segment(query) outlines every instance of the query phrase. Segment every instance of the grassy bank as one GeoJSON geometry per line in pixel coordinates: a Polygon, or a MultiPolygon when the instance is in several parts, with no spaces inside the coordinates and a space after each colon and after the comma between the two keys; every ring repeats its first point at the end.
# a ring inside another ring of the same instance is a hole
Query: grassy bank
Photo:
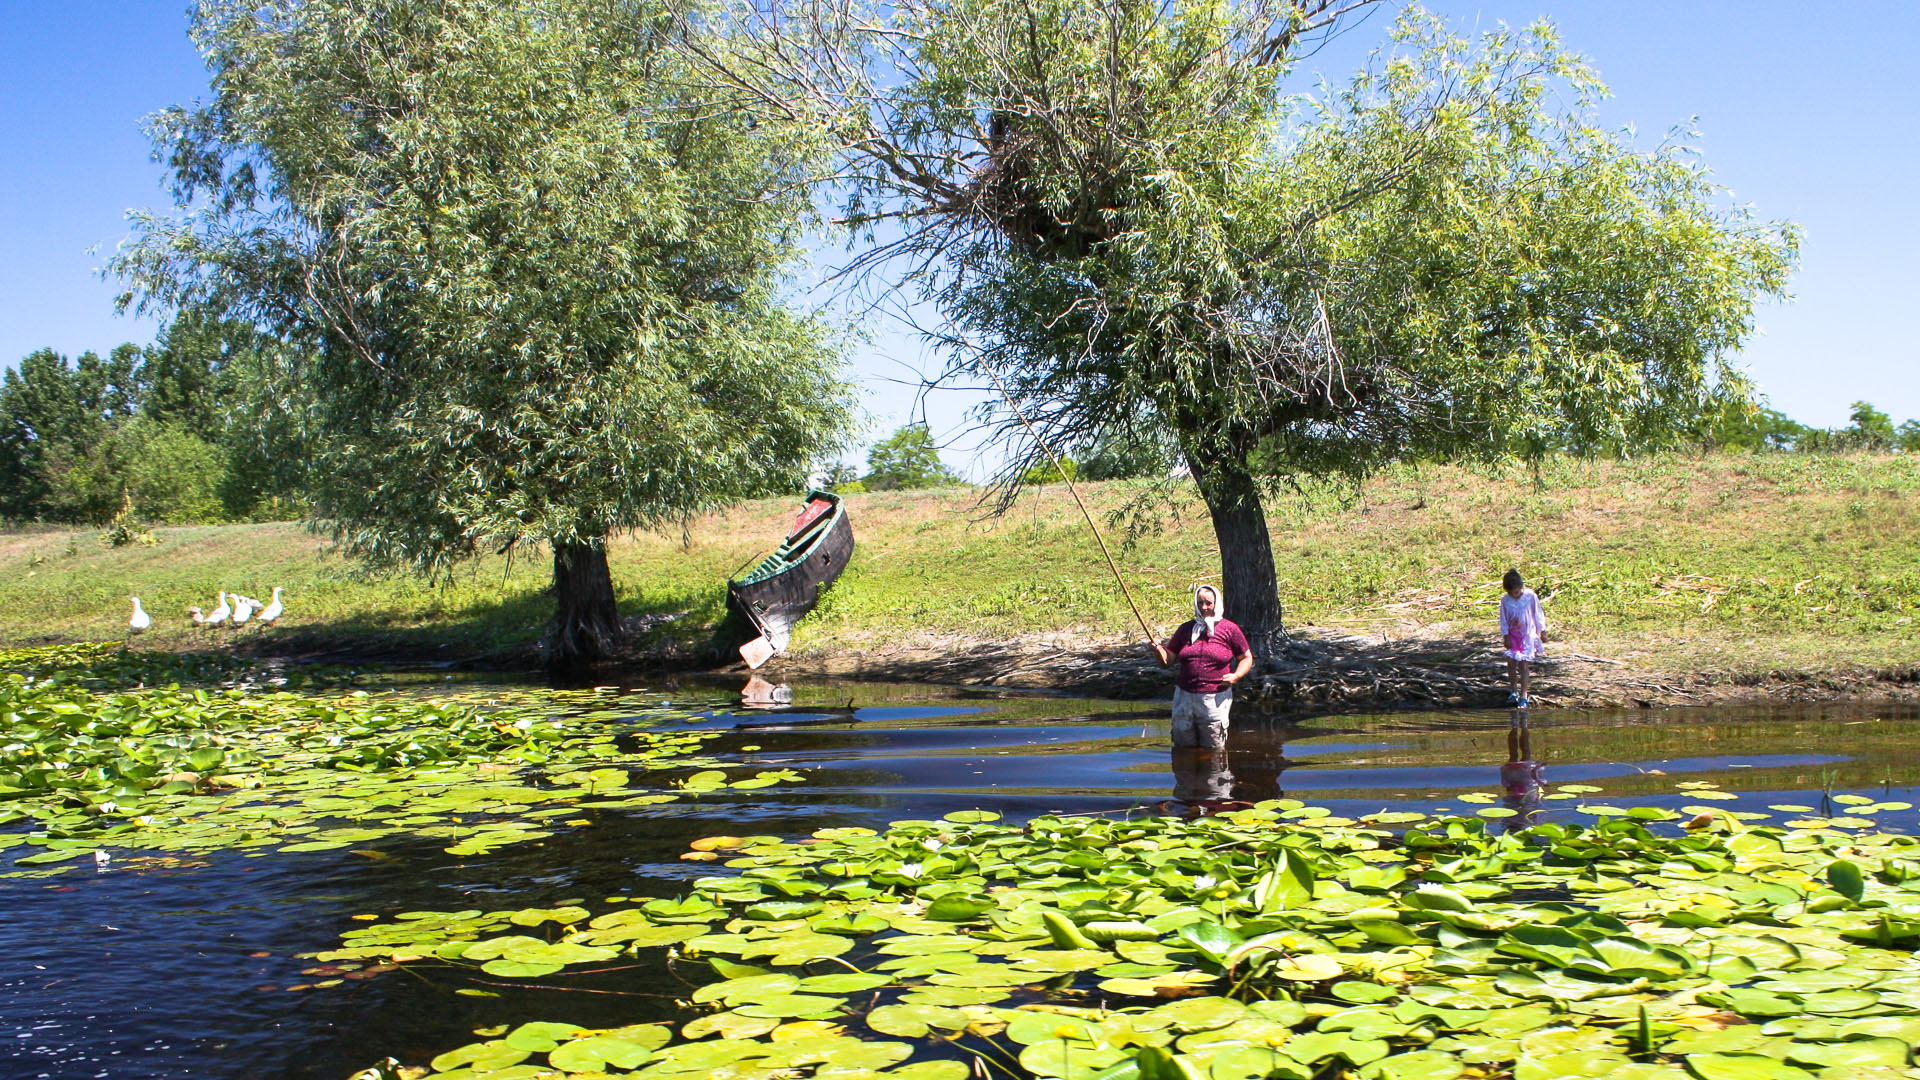
{"type": "MultiPolygon", "coordinates": [[[[1376,636],[1489,637],[1500,572],[1518,565],[1541,592],[1560,641],[1650,670],[1744,671],[1902,665],[1920,657],[1920,457],[1788,455],[1549,463],[1537,481],[1529,470],[1403,469],[1374,479],[1360,493],[1300,495],[1277,500],[1270,513],[1288,622],[1376,636]]],[[[361,570],[297,524],[157,529],[153,546],[103,547],[94,531],[21,531],[0,536],[0,642],[16,644],[116,637],[125,625],[126,596],[138,593],[156,620],[149,644],[182,648],[207,639],[184,619],[189,604],[210,608],[217,589],[265,597],[274,584],[285,586],[288,612],[279,627],[220,634],[264,648],[457,655],[513,650],[533,643],[548,612],[545,560],[489,558],[443,583],[361,570]]],[[[1063,487],[1030,491],[1008,516],[983,520],[968,489],[850,496],[859,549],[846,575],[794,637],[796,652],[821,654],[900,643],[933,647],[959,640],[1048,635],[1087,641],[1126,639],[1132,622],[1063,487]]],[[[610,554],[623,615],[684,613],[660,633],[697,642],[723,611],[722,581],[772,544],[793,512],[792,500],[764,500],[691,522],[683,532],[622,538],[610,554]]],[[[1217,555],[1204,510],[1190,497],[1118,555],[1151,619],[1168,629],[1184,615],[1190,584],[1217,576],[1217,555]]],[[[1097,508],[1119,507],[1138,489],[1116,482],[1084,489],[1097,508]]]]}

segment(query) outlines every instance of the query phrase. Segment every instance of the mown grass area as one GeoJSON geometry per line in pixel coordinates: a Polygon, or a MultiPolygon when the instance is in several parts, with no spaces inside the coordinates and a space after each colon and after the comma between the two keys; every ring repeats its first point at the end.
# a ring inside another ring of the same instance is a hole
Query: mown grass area
{"type": "MultiPolygon", "coordinates": [[[[1500,573],[1518,566],[1541,593],[1558,640],[1652,669],[1756,670],[1912,663],[1920,651],[1920,456],[1776,455],[1659,458],[1635,462],[1550,461],[1543,469],[1402,468],[1376,478],[1357,492],[1319,492],[1278,498],[1270,510],[1288,623],[1383,635],[1490,636],[1500,573]]],[[[148,643],[182,648],[204,639],[184,618],[189,604],[209,608],[221,588],[265,598],[275,583],[285,587],[288,613],[278,628],[223,632],[220,641],[273,637],[256,645],[458,655],[513,649],[534,642],[549,611],[545,558],[487,558],[444,582],[361,570],[297,524],[158,529],[154,546],[102,547],[95,532],[29,531],[0,535],[0,641],[10,644],[118,637],[125,625],[128,595],[138,594],[157,620],[148,643]]],[[[971,489],[851,495],[858,549],[849,570],[793,641],[802,653],[1038,634],[1117,642],[1133,634],[1131,617],[1063,486],[1029,491],[1007,516],[984,518],[971,489]]],[[[684,530],[622,538],[610,553],[623,614],[687,613],[662,632],[698,643],[723,613],[723,580],[776,543],[795,507],[792,500],[762,500],[688,523],[684,530]]],[[[1191,584],[1218,576],[1212,530],[1197,500],[1182,494],[1152,531],[1114,549],[1150,619],[1165,631],[1185,616],[1191,584]]],[[[1121,506],[1141,490],[1130,483],[1086,485],[1096,512],[1121,506]]]]}

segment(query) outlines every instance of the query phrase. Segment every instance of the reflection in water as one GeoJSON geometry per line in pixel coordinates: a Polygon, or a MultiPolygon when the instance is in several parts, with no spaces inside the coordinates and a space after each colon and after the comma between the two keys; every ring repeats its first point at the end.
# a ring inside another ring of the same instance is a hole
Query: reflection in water
{"type": "Polygon", "coordinates": [[[740,692],[742,705],[746,707],[763,708],[786,705],[793,701],[793,690],[785,684],[775,685],[754,673],[740,692]]]}
{"type": "Polygon", "coordinates": [[[1284,744],[1270,728],[1232,730],[1223,751],[1204,747],[1173,747],[1171,760],[1174,776],[1173,799],[1205,812],[1239,808],[1282,795],[1278,774],[1285,768],[1284,744]]]}
{"type": "Polygon", "coordinates": [[[1507,819],[1508,831],[1525,828],[1537,822],[1543,797],[1543,768],[1532,752],[1528,712],[1524,709],[1514,709],[1507,737],[1508,761],[1500,767],[1500,781],[1504,792],[1503,805],[1515,812],[1515,816],[1507,819]]]}

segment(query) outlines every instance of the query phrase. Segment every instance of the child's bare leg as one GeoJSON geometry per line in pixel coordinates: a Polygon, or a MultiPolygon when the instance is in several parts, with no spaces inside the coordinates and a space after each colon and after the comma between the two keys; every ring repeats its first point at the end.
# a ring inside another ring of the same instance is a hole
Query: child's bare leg
{"type": "Polygon", "coordinates": [[[1511,692],[1518,693],[1519,687],[1517,668],[1517,662],[1511,658],[1507,658],[1506,662],[1508,683],[1511,692]]]}
{"type": "Polygon", "coordinates": [[[1516,662],[1519,674],[1519,693],[1523,701],[1530,700],[1530,662],[1516,662]]]}

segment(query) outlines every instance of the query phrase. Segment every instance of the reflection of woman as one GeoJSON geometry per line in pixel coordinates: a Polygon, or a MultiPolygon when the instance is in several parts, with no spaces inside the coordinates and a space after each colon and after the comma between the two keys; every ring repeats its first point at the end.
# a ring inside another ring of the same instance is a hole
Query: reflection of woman
{"type": "Polygon", "coordinates": [[[1178,664],[1172,710],[1172,741],[1174,746],[1225,747],[1232,697],[1232,687],[1252,670],[1252,658],[1246,637],[1237,625],[1223,617],[1223,604],[1215,587],[1202,585],[1194,593],[1194,619],[1180,627],[1167,643],[1152,643],[1157,659],[1163,668],[1178,664]]]}
{"type": "Polygon", "coordinates": [[[1500,767],[1500,778],[1504,792],[1503,805],[1516,812],[1509,820],[1510,828],[1520,828],[1532,825],[1537,818],[1543,797],[1543,766],[1532,758],[1527,711],[1517,708],[1513,713],[1508,734],[1508,761],[1500,767]]]}
{"type": "Polygon", "coordinates": [[[1177,746],[1171,751],[1174,776],[1173,798],[1182,802],[1194,804],[1225,800],[1231,797],[1234,779],[1225,751],[1201,747],[1177,746]]]}

